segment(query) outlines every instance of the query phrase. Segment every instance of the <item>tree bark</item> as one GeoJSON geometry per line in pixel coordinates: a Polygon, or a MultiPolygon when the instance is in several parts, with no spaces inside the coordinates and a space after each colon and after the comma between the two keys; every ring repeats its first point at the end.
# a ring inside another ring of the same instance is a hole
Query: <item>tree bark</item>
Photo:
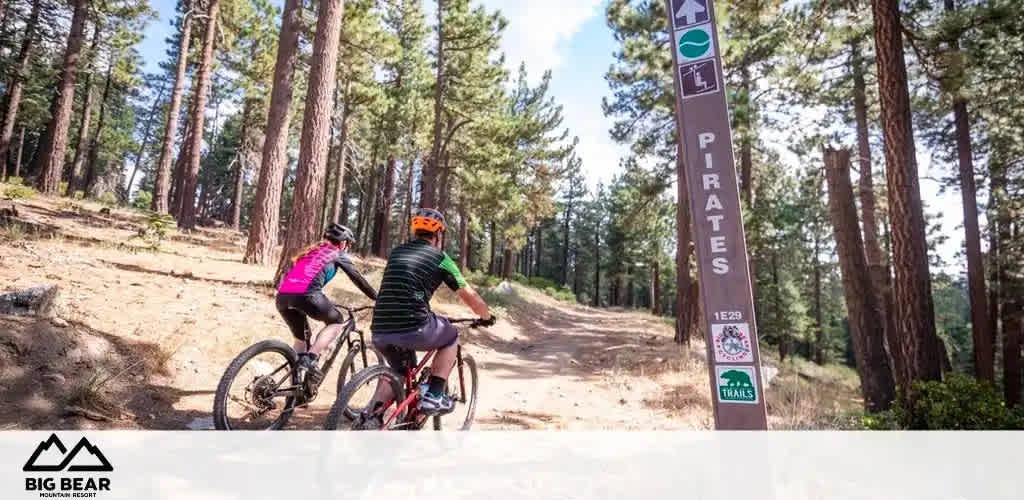
{"type": "Polygon", "coordinates": [[[413,202],[413,197],[415,170],[415,157],[410,157],[407,162],[408,170],[406,176],[405,194],[403,219],[402,234],[408,234],[411,227],[411,218],[413,202]]]}
{"type": "Polygon", "coordinates": [[[895,319],[892,313],[892,296],[888,268],[879,243],[876,213],[876,203],[873,180],[871,149],[870,145],[864,59],[861,50],[861,40],[855,40],[850,43],[851,53],[851,70],[853,81],[854,110],[858,148],[860,205],[864,247],[873,285],[872,289],[885,322],[885,341],[893,373],[900,373],[904,364],[896,334],[895,319]]]}
{"type": "Polygon", "coordinates": [[[332,218],[333,222],[341,224],[345,223],[341,217],[343,212],[342,205],[344,198],[345,185],[346,165],[348,142],[348,133],[350,109],[349,102],[348,90],[346,87],[345,98],[342,107],[342,116],[339,135],[339,149],[336,158],[335,173],[334,196],[332,214],[332,218]]]}
{"type": "Polygon", "coordinates": [[[695,309],[689,305],[693,302],[699,300],[697,296],[690,293],[693,288],[689,274],[692,236],[688,186],[685,174],[685,164],[681,144],[677,144],[676,178],[677,195],[676,218],[677,251],[675,259],[677,271],[676,275],[675,342],[689,347],[692,335],[691,327],[697,320],[690,315],[695,309]]]}
{"type": "MultiPolygon", "coordinates": [[[[1009,196],[1007,167],[1001,158],[989,160],[997,165],[992,169],[991,184],[995,205],[998,256],[996,260],[997,280],[998,294],[996,298],[999,302],[998,313],[1002,324],[1003,346],[1003,386],[1007,406],[1012,407],[1019,405],[1021,394],[1021,332],[1024,310],[1024,289],[1020,276],[1020,260],[1012,241],[1014,234],[1014,225],[1020,225],[1015,217],[1011,199],[1009,196]]],[[[1002,155],[992,154],[997,157],[1002,155]]]]}
{"type": "Polygon", "coordinates": [[[884,323],[870,276],[858,225],[852,187],[849,176],[850,150],[836,150],[826,149],[824,153],[826,176],[829,194],[828,203],[843,281],[856,362],[866,409],[871,412],[886,410],[894,398],[894,382],[884,347],[884,323]]]}
{"type": "MultiPolygon", "coordinates": [[[[188,9],[183,19],[182,23],[173,89],[171,94],[160,154],[156,166],[156,174],[153,197],[151,205],[152,210],[166,214],[169,210],[169,201],[170,181],[172,158],[172,151],[177,134],[178,121],[184,88],[191,34],[192,14],[188,9]]],[[[187,0],[184,8],[191,9],[192,0],[187,0]]]]}
{"type": "MultiPolygon", "coordinates": [[[[995,382],[994,363],[994,349],[992,327],[989,321],[984,268],[982,260],[973,159],[973,152],[967,101],[957,87],[953,102],[953,109],[964,219],[965,241],[969,295],[971,311],[973,354],[976,378],[993,383],[995,382]]],[[[944,0],[945,11],[952,12],[956,10],[954,0],[944,0]]],[[[954,53],[959,53],[959,40],[954,38],[950,43],[950,47],[954,53]]]]}
{"type": "Polygon", "coordinates": [[[446,0],[437,0],[437,30],[436,75],[434,91],[434,115],[431,153],[424,165],[421,177],[420,200],[420,207],[435,208],[436,204],[438,165],[440,161],[443,124],[442,116],[445,79],[445,48],[444,17],[446,0]]]}
{"type": "Polygon", "coordinates": [[[243,262],[248,263],[267,264],[277,243],[280,213],[281,194],[287,159],[287,146],[295,65],[298,59],[298,39],[301,28],[301,0],[285,0],[275,69],[260,171],[251,219],[252,223],[243,262]]]}
{"type": "Polygon", "coordinates": [[[489,262],[488,273],[495,276],[497,272],[496,261],[496,251],[497,247],[496,226],[495,222],[492,219],[489,224],[490,248],[489,262]]]}
{"type": "Polygon", "coordinates": [[[816,233],[814,238],[813,261],[813,274],[814,292],[813,311],[815,322],[815,346],[813,352],[813,359],[816,364],[821,365],[825,364],[825,354],[824,345],[825,337],[823,325],[822,294],[820,251],[820,242],[816,233]]]}
{"type": "MultiPolygon", "coordinates": [[[[171,179],[169,213],[176,218],[180,218],[182,209],[182,204],[181,200],[183,188],[183,183],[185,166],[190,156],[191,145],[187,140],[191,133],[191,123],[186,121],[182,136],[182,144],[174,165],[173,175],[171,179]]],[[[190,107],[189,115],[193,114],[190,107]]]]}
{"type": "Polygon", "coordinates": [[[252,111],[253,98],[247,98],[245,101],[242,114],[242,122],[240,151],[236,154],[236,161],[237,165],[235,170],[234,185],[232,200],[232,211],[231,226],[233,230],[240,230],[242,197],[244,189],[244,176],[247,164],[246,160],[248,156],[250,115],[252,111]]]}
{"type": "Polygon", "coordinates": [[[505,251],[504,249],[503,268],[502,277],[506,279],[510,279],[513,274],[514,265],[515,261],[515,254],[510,246],[506,242],[505,251]]]}
{"type": "Polygon", "coordinates": [[[900,332],[900,346],[905,367],[896,378],[900,387],[907,388],[912,380],[940,380],[942,372],[940,349],[934,322],[934,307],[931,294],[925,227],[912,129],[908,84],[903,47],[901,18],[898,0],[872,0],[875,30],[876,56],[886,157],[894,276],[893,285],[893,299],[896,330],[900,332]]]}
{"type": "MultiPolygon", "coordinates": [[[[41,0],[33,0],[31,11],[26,21],[23,38],[16,64],[11,73],[6,94],[5,105],[0,123],[0,161],[3,161],[3,179],[7,178],[7,169],[9,150],[18,113],[22,94],[30,65],[31,53],[37,37],[36,33],[41,7],[41,0]]],[[[16,173],[20,168],[20,160],[16,165],[16,173]]],[[[24,126],[22,132],[22,141],[24,133],[24,126]]],[[[0,13],[4,12],[0,8],[0,13]]],[[[18,156],[20,157],[20,148],[18,156]]]]}
{"type": "Polygon", "coordinates": [[[600,297],[601,292],[600,285],[600,233],[599,229],[602,223],[600,218],[595,226],[594,235],[595,268],[594,271],[594,288],[593,307],[601,307],[600,297]]]}
{"type": "Polygon", "coordinates": [[[469,227],[470,221],[464,202],[459,202],[459,209],[460,228],[459,239],[459,263],[460,269],[467,269],[469,264],[470,240],[470,234],[469,227]]]}
{"type": "Polygon", "coordinates": [[[99,104],[99,111],[97,125],[89,144],[87,157],[84,169],[85,171],[85,180],[83,187],[86,194],[90,196],[97,196],[101,193],[94,192],[95,184],[99,175],[98,168],[98,157],[100,145],[101,134],[105,125],[107,110],[108,110],[107,103],[112,83],[113,69],[115,64],[113,60],[108,63],[108,70],[106,76],[103,90],[99,104]]]}
{"type": "Polygon", "coordinates": [[[291,214],[283,251],[275,278],[276,283],[290,265],[290,256],[319,238],[316,222],[316,212],[321,205],[324,194],[324,179],[328,149],[330,144],[330,130],[334,91],[336,87],[337,59],[343,16],[344,0],[324,0],[320,3],[309,76],[309,84],[304,112],[299,161],[291,214]]]}
{"type": "Polygon", "coordinates": [[[186,141],[190,144],[189,156],[184,175],[181,216],[178,221],[179,228],[186,229],[194,229],[196,225],[196,210],[195,201],[199,172],[201,164],[201,148],[204,131],[205,113],[207,100],[210,89],[210,76],[214,55],[220,0],[210,0],[207,12],[207,21],[204,35],[201,59],[196,73],[194,86],[191,133],[186,141]]]}
{"type": "Polygon", "coordinates": [[[394,189],[395,177],[397,166],[397,161],[393,153],[388,158],[386,163],[383,184],[381,187],[381,196],[376,216],[377,238],[373,252],[376,255],[382,258],[387,258],[390,249],[391,233],[391,227],[390,214],[394,196],[394,189]]]}
{"type": "Polygon", "coordinates": [[[563,246],[561,282],[562,286],[567,286],[569,273],[569,254],[570,250],[569,246],[573,200],[572,196],[573,192],[572,188],[570,187],[569,197],[568,197],[564,214],[563,229],[563,246]]]}
{"type": "Polygon", "coordinates": [[[94,62],[97,55],[98,44],[102,31],[102,26],[100,22],[95,22],[93,36],[87,55],[88,59],[85,65],[85,79],[82,114],[80,121],[77,140],[71,168],[70,179],[64,196],[72,196],[76,191],[85,190],[85,184],[83,176],[83,167],[89,147],[89,129],[94,101],[92,89],[93,85],[92,75],[94,68],[94,62]]]}
{"type": "Polygon", "coordinates": [[[41,148],[40,167],[37,184],[41,193],[47,195],[57,194],[64,164],[67,146],[70,121],[72,113],[75,86],[82,49],[86,19],[88,15],[88,0],[75,0],[72,19],[58,85],[58,92],[54,101],[52,117],[47,127],[47,131],[41,148]]]}
{"type": "Polygon", "coordinates": [[[654,261],[652,267],[651,296],[651,302],[652,314],[656,316],[661,314],[660,287],[661,289],[660,276],[660,265],[658,261],[654,261]]]}
{"type": "Polygon", "coordinates": [[[25,127],[23,126],[20,131],[18,147],[16,157],[14,172],[14,177],[19,177],[21,168],[24,145],[25,131],[25,127]]]}

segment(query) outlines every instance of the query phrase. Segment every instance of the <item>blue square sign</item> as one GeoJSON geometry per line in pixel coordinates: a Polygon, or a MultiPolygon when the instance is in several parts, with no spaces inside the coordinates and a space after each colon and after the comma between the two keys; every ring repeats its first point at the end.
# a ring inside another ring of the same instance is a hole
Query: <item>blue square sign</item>
{"type": "Polygon", "coordinates": [[[710,16],[708,6],[708,0],[671,0],[673,25],[675,29],[678,29],[697,24],[709,22],[710,16]]]}

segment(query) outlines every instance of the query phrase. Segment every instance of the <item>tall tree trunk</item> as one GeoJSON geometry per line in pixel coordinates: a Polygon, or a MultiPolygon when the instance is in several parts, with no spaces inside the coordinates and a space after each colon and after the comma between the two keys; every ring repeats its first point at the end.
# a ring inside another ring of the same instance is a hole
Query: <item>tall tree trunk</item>
{"type": "Polygon", "coordinates": [[[246,98],[243,108],[242,117],[241,142],[240,149],[236,156],[236,168],[234,174],[234,185],[232,197],[232,209],[231,226],[233,230],[240,230],[242,197],[244,189],[244,179],[249,151],[249,141],[251,113],[252,113],[253,98],[246,98]]]}
{"type": "Polygon", "coordinates": [[[52,109],[53,113],[41,148],[40,169],[37,182],[40,192],[47,195],[57,194],[64,164],[67,146],[69,126],[73,108],[74,93],[83,42],[86,19],[88,14],[88,0],[75,0],[72,19],[58,85],[58,92],[52,109]]]}
{"type": "Polygon", "coordinates": [[[1021,391],[1021,330],[1024,312],[1024,287],[1021,283],[1019,254],[1013,245],[1014,225],[1020,225],[1015,217],[1008,189],[1008,168],[1001,156],[995,153],[991,155],[1000,159],[989,160],[997,165],[991,169],[991,187],[995,203],[997,242],[996,246],[998,255],[995,265],[998,269],[997,280],[998,294],[996,299],[1000,302],[998,312],[1002,327],[1003,343],[1003,387],[1007,406],[1014,407],[1020,403],[1021,391]]]}
{"type": "MultiPolygon", "coordinates": [[[[41,0],[33,0],[31,11],[26,21],[23,37],[16,64],[11,72],[6,94],[5,105],[0,123],[0,161],[3,161],[3,179],[7,179],[7,167],[10,144],[12,139],[25,81],[28,76],[31,53],[37,37],[36,31],[38,24],[41,6],[41,0]]],[[[20,160],[16,165],[16,173],[20,168],[20,160]]],[[[22,132],[22,139],[24,134],[24,126],[22,132]]]]}
{"type": "Polygon", "coordinates": [[[825,362],[825,337],[823,325],[822,296],[821,268],[820,255],[820,241],[815,233],[814,241],[813,260],[813,274],[814,292],[813,311],[815,322],[815,345],[813,351],[813,358],[815,363],[822,366],[825,362]]]}
{"type": "Polygon", "coordinates": [[[156,176],[151,207],[154,211],[165,213],[169,211],[169,201],[170,181],[172,158],[172,150],[176,139],[180,110],[186,75],[188,55],[191,37],[192,14],[191,10],[192,0],[187,0],[183,7],[188,11],[182,20],[178,53],[173,88],[170,99],[160,154],[156,166],[156,176]]]}
{"type": "Polygon", "coordinates": [[[569,266],[569,254],[570,250],[569,246],[572,211],[573,207],[572,189],[570,187],[570,195],[567,201],[564,215],[563,228],[562,266],[561,281],[562,286],[568,286],[569,266]]]}
{"type": "Polygon", "coordinates": [[[275,278],[276,283],[290,264],[290,256],[319,238],[315,215],[322,202],[328,150],[330,141],[330,129],[336,80],[337,59],[343,16],[344,0],[322,0],[319,8],[316,34],[314,40],[300,147],[300,154],[291,214],[282,255],[275,278]]]}
{"type": "Polygon", "coordinates": [[[378,237],[375,243],[374,254],[383,258],[387,258],[390,249],[391,233],[390,214],[393,202],[394,194],[394,187],[397,165],[397,161],[393,153],[388,156],[385,168],[383,183],[381,187],[381,196],[376,217],[376,222],[378,237]]]}
{"type": "Polygon", "coordinates": [[[87,157],[84,169],[85,171],[85,181],[83,188],[87,195],[92,196],[98,196],[102,193],[95,192],[96,182],[100,174],[98,162],[101,135],[105,124],[108,107],[107,103],[112,83],[113,68],[115,64],[113,60],[108,63],[108,70],[106,76],[103,90],[99,104],[99,111],[97,125],[89,144],[87,157]]]}
{"type": "Polygon", "coordinates": [[[594,232],[594,250],[595,254],[594,283],[594,288],[593,307],[600,307],[601,303],[600,298],[601,293],[600,282],[600,233],[598,229],[603,221],[599,220],[594,232]]]}
{"type": "Polygon", "coordinates": [[[866,409],[873,412],[887,409],[894,398],[894,382],[884,347],[884,324],[869,272],[859,229],[851,181],[849,176],[850,160],[850,150],[829,150],[824,151],[825,166],[829,195],[829,210],[832,220],[839,262],[842,275],[856,362],[866,409]]]}
{"type": "Polygon", "coordinates": [[[332,212],[332,218],[333,222],[341,224],[345,223],[341,217],[342,213],[342,205],[344,198],[345,185],[346,165],[348,142],[348,132],[350,111],[348,85],[346,83],[345,99],[342,105],[342,116],[340,126],[338,152],[336,156],[335,173],[334,196],[332,212]]]}
{"type": "Polygon", "coordinates": [[[93,85],[92,75],[97,54],[98,43],[102,32],[102,24],[98,21],[94,24],[93,37],[87,55],[88,59],[85,65],[85,83],[83,92],[84,98],[77,140],[71,168],[70,179],[64,196],[72,196],[77,191],[85,191],[85,185],[83,174],[83,168],[88,148],[89,129],[94,101],[92,89],[93,85]]]}
{"type": "MultiPolygon", "coordinates": [[[[171,179],[169,213],[173,215],[176,219],[181,217],[182,210],[182,195],[185,166],[190,157],[191,145],[187,140],[191,133],[191,122],[186,121],[182,136],[182,144],[174,165],[173,175],[171,179]]],[[[190,106],[188,115],[192,114],[190,106]]]]}
{"type": "Polygon", "coordinates": [[[502,277],[506,279],[512,278],[515,261],[515,253],[509,245],[507,241],[504,252],[502,277]]]}
{"type": "Polygon", "coordinates": [[[182,212],[177,225],[183,229],[193,229],[196,225],[196,212],[195,201],[198,178],[202,158],[201,150],[204,128],[206,103],[210,89],[211,70],[213,61],[220,4],[220,0],[210,0],[207,12],[207,21],[203,41],[202,53],[198,69],[195,78],[193,100],[193,109],[191,133],[187,140],[190,144],[190,153],[185,170],[182,197],[182,212]]]}
{"type": "Polygon", "coordinates": [[[151,108],[144,129],[143,139],[136,154],[131,176],[130,177],[125,192],[125,202],[130,197],[133,184],[141,164],[141,160],[149,143],[152,124],[158,114],[159,109],[159,105],[163,95],[164,88],[162,85],[151,108]]]}
{"type": "Polygon", "coordinates": [[[675,256],[676,272],[675,342],[689,347],[692,335],[691,326],[697,322],[695,318],[690,315],[695,309],[689,305],[700,298],[690,293],[693,288],[689,274],[692,236],[688,186],[685,174],[685,164],[681,144],[677,143],[676,178],[677,195],[676,220],[677,251],[675,256]]]}
{"type": "Polygon", "coordinates": [[[868,118],[868,107],[866,94],[867,86],[865,79],[866,68],[861,49],[861,40],[857,39],[850,42],[851,54],[851,69],[853,85],[854,109],[858,149],[860,206],[863,229],[863,241],[867,261],[871,274],[872,288],[885,323],[885,340],[892,370],[896,375],[902,371],[903,359],[896,334],[895,319],[892,313],[892,295],[888,268],[879,243],[876,213],[876,202],[874,190],[868,118]]]}
{"type": "Polygon", "coordinates": [[[413,196],[415,172],[415,158],[411,156],[407,162],[408,171],[406,179],[404,207],[402,233],[407,235],[411,227],[411,218],[413,202],[413,196]]]}
{"type": "Polygon", "coordinates": [[[459,263],[460,269],[467,269],[469,265],[470,239],[470,233],[469,229],[470,221],[468,214],[465,208],[465,203],[460,201],[458,210],[460,222],[459,245],[459,263]]]}
{"type": "Polygon", "coordinates": [[[541,276],[541,265],[543,250],[543,225],[541,222],[536,229],[535,240],[536,246],[533,258],[533,276],[541,276]]]}
{"type": "Polygon", "coordinates": [[[436,208],[440,213],[445,214],[447,213],[449,206],[451,185],[450,187],[451,174],[450,163],[449,165],[450,156],[446,150],[442,150],[441,155],[441,160],[438,167],[439,171],[438,175],[437,200],[436,208]]]}
{"type": "Polygon", "coordinates": [[[652,314],[657,316],[661,314],[661,310],[660,291],[661,287],[660,276],[660,264],[656,259],[652,265],[651,296],[651,302],[652,314]]]}
{"type": "Polygon", "coordinates": [[[909,95],[903,47],[901,18],[898,0],[872,0],[875,27],[876,57],[885,143],[894,275],[893,298],[896,330],[900,332],[900,345],[905,366],[903,372],[897,376],[898,385],[906,389],[913,380],[940,380],[942,372],[940,348],[934,325],[934,307],[931,294],[925,227],[912,129],[909,95]]]}
{"type": "Polygon", "coordinates": [[[267,264],[277,243],[279,226],[281,195],[287,160],[287,146],[295,65],[298,59],[298,39],[301,28],[301,0],[286,0],[284,6],[270,103],[260,171],[251,219],[252,223],[243,262],[248,263],[267,264]]]}
{"type": "Polygon", "coordinates": [[[496,228],[496,224],[492,219],[489,224],[490,247],[489,264],[488,273],[492,275],[497,275],[496,258],[496,251],[498,246],[496,228]]]}
{"type": "MultiPolygon", "coordinates": [[[[969,120],[967,100],[957,87],[953,102],[953,109],[963,209],[969,295],[971,311],[973,350],[976,378],[993,383],[995,382],[994,365],[994,349],[992,327],[989,321],[984,269],[982,260],[973,159],[973,152],[969,120]]],[[[954,0],[944,0],[944,6],[947,13],[956,11],[954,0]]],[[[950,47],[955,53],[959,53],[959,41],[954,38],[950,43],[950,47]]],[[[956,77],[962,76],[963,67],[958,69],[961,73],[956,77]]]]}
{"type": "Polygon", "coordinates": [[[420,207],[436,208],[437,189],[436,185],[441,152],[443,123],[442,116],[444,104],[445,69],[446,59],[445,47],[444,16],[446,8],[446,0],[437,0],[437,29],[436,74],[434,90],[434,116],[431,153],[424,165],[421,177],[420,200],[420,207]]]}
{"type": "Polygon", "coordinates": [[[24,125],[21,129],[19,136],[19,140],[14,170],[14,176],[19,177],[21,168],[24,145],[25,133],[25,128],[24,125]]]}

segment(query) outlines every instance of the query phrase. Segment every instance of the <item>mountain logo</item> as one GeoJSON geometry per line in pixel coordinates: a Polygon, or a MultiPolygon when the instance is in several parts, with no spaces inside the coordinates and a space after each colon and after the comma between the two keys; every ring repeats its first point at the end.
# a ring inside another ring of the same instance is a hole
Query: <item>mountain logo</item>
{"type": "Polygon", "coordinates": [[[23,467],[23,472],[49,472],[64,471],[91,472],[108,472],[113,471],[113,467],[98,447],[89,442],[87,438],[82,437],[69,453],[63,443],[55,433],[39,444],[23,467]]]}

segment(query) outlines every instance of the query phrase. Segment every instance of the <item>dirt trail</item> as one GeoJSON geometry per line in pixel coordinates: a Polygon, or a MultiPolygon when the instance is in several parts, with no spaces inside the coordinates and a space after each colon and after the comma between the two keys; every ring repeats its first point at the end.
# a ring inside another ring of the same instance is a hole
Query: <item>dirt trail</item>
{"type": "MultiPolygon", "coordinates": [[[[39,200],[18,204],[23,217],[49,229],[50,238],[0,232],[0,292],[51,283],[61,286],[57,315],[68,322],[0,316],[0,428],[123,428],[180,429],[209,427],[213,393],[224,368],[239,351],[261,339],[291,340],[273,305],[272,268],[241,264],[244,236],[227,230],[204,230],[188,235],[176,235],[157,251],[145,250],[137,237],[141,216],[125,210],[99,215],[99,205],[39,200]],[[102,410],[99,421],[67,410],[91,405],[102,410]]],[[[480,363],[480,391],[476,429],[700,429],[712,425],[706,369],[698,354],[701,346],[688,353],[671,342],[672,330],[666,321],[643,313],[602,310],[562,303],[534,290],[513,284],[494,306],[501,320],[492,328],[464,332],[463,345],[480,363]]],[[[316,402],[292,420],[295,428],[318,429],[334,397],[335,368],[316,402]]],[[[340,303],[361,305],[367,302],[343,276],[331,283],[327,291],[340,303]]],[[[471,315],[448,291],[440,291],[433,304],[440,313],[462,317],[471,315]]],[[[356,261],[372,283],[379,283],[383,261],[356,261]]]]}

